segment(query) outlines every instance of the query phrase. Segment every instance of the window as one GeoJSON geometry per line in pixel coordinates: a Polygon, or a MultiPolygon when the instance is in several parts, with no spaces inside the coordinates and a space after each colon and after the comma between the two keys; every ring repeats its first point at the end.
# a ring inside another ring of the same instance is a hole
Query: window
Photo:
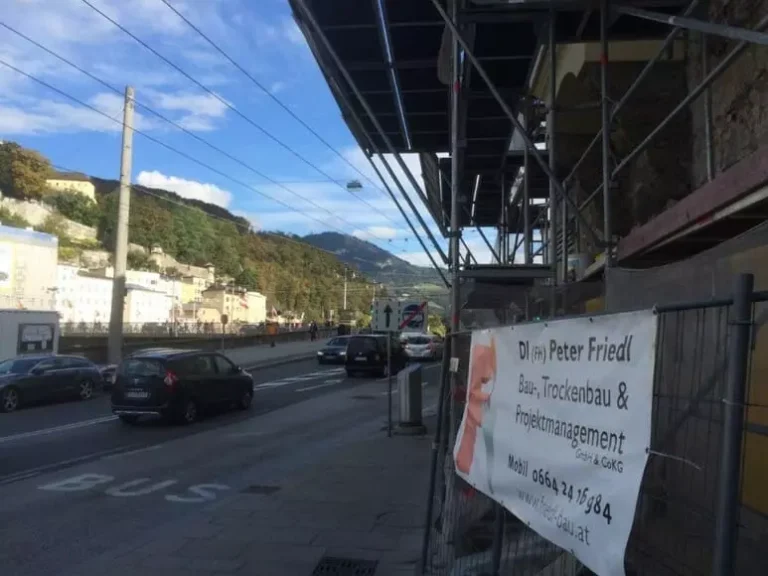
{"type": "Polygon", "coordinates": [[[213,356],[195,356],[192,362],[192,375],[199,376],[204,376],[216,374],[216,370],[214,365],[213,356]]]}
{"type": "Polygon", "coordinates": [[[231,374],[235,372],[236,368],[234,364],[231,361],[224,357],[219,355],[217,355],[214,357],[217,370],[219,374],[231,374]]]}
{"type": "Polygon", "coordinates": [[[378,352],[377,338],[363,337],[361,338],[353,338],[349,340],[348,347],[348,354],[368,353],[373,352],[378,352]]]}
{"type": "Polygon", "coordinates": [[[143,377],[158,376],[163,377],[165,372],[162,365],[159,361],[147,359],[131,359],[124,361],[120,368],[120,372],[125,375],[143,377]]]}

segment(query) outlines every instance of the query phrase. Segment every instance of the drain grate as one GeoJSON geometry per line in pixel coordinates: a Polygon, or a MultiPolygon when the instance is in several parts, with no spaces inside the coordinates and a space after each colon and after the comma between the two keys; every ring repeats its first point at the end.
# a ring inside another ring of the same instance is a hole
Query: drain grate
{"type": "Polygon", "coordinates": [[[375,396],[369,395],[355,395],[350,398],[352,398],[358,400],[373,400],[375,396]]]}
{"type": "Polygon", "coordinates": [[[275,493],[281,489],[279,486],[269,485],[250,485],[241,492],[253,494],[267,495],[275,493]]]}
{"type": "Polygon", "coordinates": [[[319,562],[313,571],[312,576],[374,576],[377,565],[377,561],[349,558],[343,558],[324,556],[319,562]]]}

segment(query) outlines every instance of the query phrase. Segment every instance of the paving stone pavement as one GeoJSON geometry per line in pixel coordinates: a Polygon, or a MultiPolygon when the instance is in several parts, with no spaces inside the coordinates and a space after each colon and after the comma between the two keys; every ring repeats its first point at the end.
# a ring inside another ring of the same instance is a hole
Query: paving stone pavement
{"type": "Polygon", "coordinates": [[[415,574],[420,551],[426,501],[432,431],[436,418],[431,416],[425,419],[431,434],[416,437],[398,436],[387,438],[386,433],[345,446],[280,486],[256,485],[208,506],[178,522],[150,531],[142,541],[129,543],[121,550],[114,550],[80,570],[81,576],[94,574],[158,576],[239,575],[262,576],[310,576],[323,556],[372,560],[377,561],[375,576],[410,576],[415,574]]]}

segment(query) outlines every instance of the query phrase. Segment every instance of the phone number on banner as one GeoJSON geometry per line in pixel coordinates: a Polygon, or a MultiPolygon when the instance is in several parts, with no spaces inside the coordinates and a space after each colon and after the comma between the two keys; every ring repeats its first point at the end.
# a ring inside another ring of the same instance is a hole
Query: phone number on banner
{"type": "Polygon", "coordinates": [[[565,481],[560,481],[548,471],[542,468],[532,470],[532,479],[533,482],[550,489],[558,496],[565,498],[572,504],[575,500],[576,505],[583,507],[584,514],[593,514],[598,516],[602,516],[609,526],[612,520],[611,509],[611,504],[599,493],[592,494],[588,487],[579,488],[565,481]]]}

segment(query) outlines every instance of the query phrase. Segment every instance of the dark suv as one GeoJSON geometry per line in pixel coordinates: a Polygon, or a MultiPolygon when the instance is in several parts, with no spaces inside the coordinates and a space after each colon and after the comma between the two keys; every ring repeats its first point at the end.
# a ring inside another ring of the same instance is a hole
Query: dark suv
{"type": "Polygon", "coordinates": [[[188,424],[197,420],[201,412],[208,408],[236,406],[244,410],[250,407],[253,396],[253,381],[250,375],[221,354],[199,351],[153,349],[135,353],[126,359],[118,366],[111,400],[113,413],[126,423],[134,423],[143,415],[161,416],[166,419],[188,424]]]}
{"type": "MultiPolygon", "coordinates": [[[[370,334],[350,336],[347,342],[346,371],[348,376],[353,376],[359,373],[366,374],[375,374],[379,376],[387,376],[387,335],[370,334]]],[[[391,337],[392,371],[394,375],[404,368],[407,363],[407,359],[399,340],[391,337]]]]}

